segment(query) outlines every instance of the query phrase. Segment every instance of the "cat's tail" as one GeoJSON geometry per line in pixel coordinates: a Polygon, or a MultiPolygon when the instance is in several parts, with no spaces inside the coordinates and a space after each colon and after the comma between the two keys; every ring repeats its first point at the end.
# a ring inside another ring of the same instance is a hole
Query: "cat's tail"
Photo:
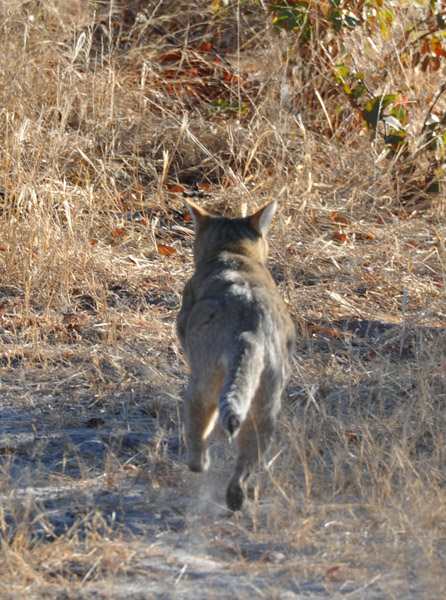
{"type": "Polygon", "coordinates": [[[244,332],[239,339],[239,344],[230,357],[228,366],[221,389],[219,399],[219,426],[232,437],[236,435],[244,421],[250,408],[252,400],[259,386],[260,378],[264,365],[264,346],[256,336],[249,332],[244,332]]]}

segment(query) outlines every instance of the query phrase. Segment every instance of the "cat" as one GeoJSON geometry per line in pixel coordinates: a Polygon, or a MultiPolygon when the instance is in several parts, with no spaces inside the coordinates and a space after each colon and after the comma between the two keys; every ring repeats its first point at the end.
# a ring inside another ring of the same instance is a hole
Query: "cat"
{"type": "Polygon", "coordinates": [[[295,343],[295,327],[267,266],[268,245],[266,235],[278,205],[274,201],[246,218],[215,217],[189,200],[186,204],[194,224],[195,234],[194,251],[195,273],[185,286],[182,304],[177,321],[177,332],[190,367],[190,377],[184,396],[185,433],[187,450],[187,463],[191,471],[200,472],[209,468],[208,438],[217,423],[235,441],[237,452],[236,465],[226,491],[226,502],[231,511],[240,510],[245,499],[247,481],[250,474],[269,446],[280,406],[282,392],[289,375],[295,343]]]}

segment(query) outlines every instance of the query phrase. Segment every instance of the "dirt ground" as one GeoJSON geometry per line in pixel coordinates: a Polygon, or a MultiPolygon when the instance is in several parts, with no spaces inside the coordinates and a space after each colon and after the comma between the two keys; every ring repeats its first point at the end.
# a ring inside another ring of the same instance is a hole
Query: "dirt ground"
{"type": "MultiPolygon", "coordinates": [[[[370,498],[369,502],[347,488],[335,494],[324,490],[325,471],[335,469],[334,460],[324,449],[318,450],[324,463],[320,482],[315,472],[311,492],[305,493],[309,475],[300,469],[291,475],[294,457],[289,451],[279,455],[290,435],[301,436],[310,410],[317,419],[320,392],[294,375],[285,400],[272,466],[253,478],[252,498],[241,514],[231,515],[224,505],[225,480],[230,470],[231,448],[220,438],[213,444],[213,469],[206,475],[189,474],[184,464],[180,392],[185,379],[181,358],[172,353],[169,372],[150,382],[150,350],[139,348],[113,348],[114,366],[106,357],[107,350],[94,340],[89,352],[61,363],[34,370],[19,363],[1,373],[0,443],[2,472],[1,519],[4,543],[9,541],[9,551],[4,553],[2,599],[17,598],[23,589],[29,598],[116,598],[137,599],[162,598],[291,598],[438,599],[444,597],[445,538],[428,536],[430,548],[416,525],[411,537],[406,519],[418,516],[412,506],[399,523],[400,500],[370,498]],[[101,382],[90,364],[95,350],[99,355],[101,382]],[[297,419],[301,430],[289,433],[297,419]]],[[[402,327],[352,320],[335,324],[348,338],[350,352],[354,346],[366,355],[379,343],[380,353],[400,339],[402,327]]],[[[303,357],[314,361],[315,344],[320,357],[345,350],[345,340],[333,340],[323,328],[303,357]]],[[[444,331],[406,331],[408,346],[430,343],[444,346],[444,331]]],[[[325,437],[330,437],[328,419],[339,419],[342,388],[326,400],[325,437]]],[[[356,416],[347,434],[352,459],[361,434],[356,416]]],[[[427,433],[417,441],[422,455],[433,447],[427,433]]],[[[402,368],[415,368],[416,354],[411,352],[402,368]]],[[[174,312],[164,306],[158,310],[173,324],[174,312]]],[[[389,393],[386,412],[394,412],[389,393]]],[[[393,376],[399,372],[398,358],[393,376]]],[[[427,519],[420,506],[420,518],[427,519]]]]}

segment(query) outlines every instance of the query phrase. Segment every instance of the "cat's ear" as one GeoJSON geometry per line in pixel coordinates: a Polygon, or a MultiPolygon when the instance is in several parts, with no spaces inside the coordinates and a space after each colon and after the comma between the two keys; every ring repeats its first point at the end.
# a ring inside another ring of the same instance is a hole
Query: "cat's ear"
{"type": "Polygon", "coordinates": [[[277,208],[277,203],[278,202],[274,201],[269,204],[265,206],[254,214],[247,218],[250,225],[256,232],[260,236],[266,236],[277,208]]]}
{"type": "Polygon", "coordinates": [[[209,220],[211,216],[207,211],[196,204],[190,200],[186,201],[186,206],[192,219],[194,226],[195,231],[197,231],[203,227],[209,220]]]}

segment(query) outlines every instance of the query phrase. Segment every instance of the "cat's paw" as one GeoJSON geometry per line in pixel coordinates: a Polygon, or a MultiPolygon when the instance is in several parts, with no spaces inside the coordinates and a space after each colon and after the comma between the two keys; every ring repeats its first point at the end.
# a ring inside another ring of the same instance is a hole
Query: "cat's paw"
{"type": "Polygon", "coordinates": [[[245,498],[245,494],[240,484],[230,484],[227,489],[226,495],[226,499],[227,505],[230,510],[234,512],[240,510],[243,504],[245,498]]]}
{"type": "Polygon", "coordinates": [[[190,453],[188,454],[187,463],[189,470],[193,472],[198,473],[205,471],[207,471],[210,465],[210,460],[209,453],[207,450],[206,452],[198,454],[200,455],[190,453]]]}

